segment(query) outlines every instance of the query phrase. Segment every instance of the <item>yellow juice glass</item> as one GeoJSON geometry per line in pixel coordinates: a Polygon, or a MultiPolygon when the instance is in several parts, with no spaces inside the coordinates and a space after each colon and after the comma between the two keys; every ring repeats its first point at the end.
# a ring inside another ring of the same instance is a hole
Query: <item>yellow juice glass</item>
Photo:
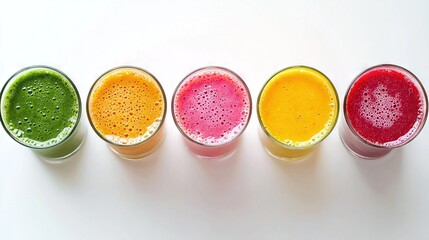
{"type": "Polygon", "coordinates": [[[87,114],[92,127],[97,134],[107,143],[111,150],[121,157],[129,160],[140,159],[152,153],[162,141],[164,136],[164,123],[166,112],[166,99],[164,91],[161,85],[154,76],[145,70],[133,67],[120,67],[109,71],[102,75],[93,85],[89,93],[87,103],[87,114]]]}
{"type": "Polygon", "coordinates": [[[291,161],[303,159],[313,150],[315,146],[328,136],[336,124],[338,118],[339,106],[338,94],[332,82],[321,72],[313,68],[305,66],[293,66],[280,71],[273,76],[266,82],[259,95],[257,103],[257,115],[261,126],[261,130],[259,135],[266,151],[272,156],[278,159],[291,161]]]}

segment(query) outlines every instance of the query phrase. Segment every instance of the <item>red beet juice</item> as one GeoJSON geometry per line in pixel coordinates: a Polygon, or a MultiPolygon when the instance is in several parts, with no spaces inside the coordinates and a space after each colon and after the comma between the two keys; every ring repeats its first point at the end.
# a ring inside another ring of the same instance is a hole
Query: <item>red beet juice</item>
{"type": "Polygon", "coordinates": [[[384,156],[393,148],[401,146],[407,143],[416,137],[421,130],[425,122],[427,115],[427,101],[426,94],[423,87],[417,78],[409,71],[401,67],[393,65],[379,65],[371,68],[361,73],[351,85],[345,97],[344,104],[344,112],[346,123],[340,129],[341,137],[344,143],[352,152],[361,157],[368,158],[376,158],[384,156]]]}

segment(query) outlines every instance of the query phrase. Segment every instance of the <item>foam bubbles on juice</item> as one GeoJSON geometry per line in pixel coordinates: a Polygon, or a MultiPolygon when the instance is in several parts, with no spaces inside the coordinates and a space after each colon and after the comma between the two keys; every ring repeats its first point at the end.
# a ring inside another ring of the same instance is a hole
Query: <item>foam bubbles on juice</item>
{"type": "Polygon", "coordinates": [[[362,98],[362,102],[359,110],[362,117],[373,124],[376,128],[390,128],[402,115],[401,106],[402,108],[399,93],[397,93],[393,96],[387,92],[387,88],[383,84],[379,84],[375,89],[371,90],[367,88],[363,91],[362,98]]]}

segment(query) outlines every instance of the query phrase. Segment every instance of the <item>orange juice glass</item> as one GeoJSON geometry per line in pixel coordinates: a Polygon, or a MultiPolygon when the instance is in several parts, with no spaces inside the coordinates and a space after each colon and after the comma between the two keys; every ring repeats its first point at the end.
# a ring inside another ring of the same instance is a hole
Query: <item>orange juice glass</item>
{"type": "Polygon", "coordinates": [[[260,92],[257,103],[257,114],[261,127],[260,138],[266,151],[275,158],[292,161],[305,158],[314,148],[319,143],[328,136],[334,127],[337,121],[339,109],[338,95],[334,86],[328,78],[322,73],[314,68],[303,66],[295,66],[284,69],[277,73],[268,80],[260,92]]]}
{"type": "Polygon", "coordinates": [[[166,114],[166,99],[164,91],[161,85],[153,75],[142,69],[134,67],[118,67],[103,74],[93,85],[89,93],[87,103],[87,114],[91,125],[96,133],[107,143],[111,150],[122,158],[131,160],[140,159],[150,154],[159,146],[163,139],[165,134],[164,127],[164,122],[166,114]]]}

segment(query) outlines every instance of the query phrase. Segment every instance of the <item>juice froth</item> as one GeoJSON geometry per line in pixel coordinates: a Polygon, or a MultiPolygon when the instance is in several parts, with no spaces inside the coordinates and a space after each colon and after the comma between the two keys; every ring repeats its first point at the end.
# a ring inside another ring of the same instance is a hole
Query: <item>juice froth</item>
{"type": "Polygon", "coordinates": [[[425,114],[425,105],[422,94],[419,90],[417,85],[411,81],[414,77],[407,72],[395,66],[381,66],[370,70],[360,75],[350,88],[346,100],[345,108],[348,121],[358,135],[367,141],[375,145],[382,146],[398,146],[408,141],[422,124],[425,114]]]}
{"type": "Polygon", "coordinates": [[[231,141],[241,133],[245,128],[249,119],[251,102],[247,87],[237,76],[228,71],[218,68],[208,68],[194,72],[189,76],[178,86],[173,101],[173,112],[176,122],[180,128],[190,139],[201,144],[214,146],[224,144],[231,141]]]}

